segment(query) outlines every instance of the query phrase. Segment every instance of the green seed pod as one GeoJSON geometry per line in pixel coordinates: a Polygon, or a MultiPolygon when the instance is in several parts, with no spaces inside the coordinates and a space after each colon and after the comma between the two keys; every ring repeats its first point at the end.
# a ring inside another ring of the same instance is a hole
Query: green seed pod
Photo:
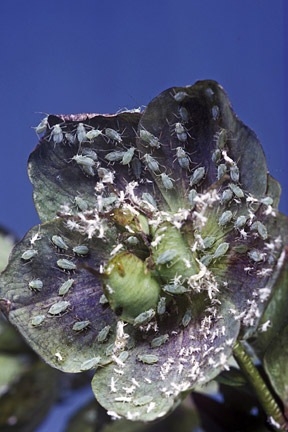
{"type": "Polygon", "coordinates": [[[62,237],[57,235],[53,235],[51,239],[53,244],[58,248],[62,250],[67,250],[68,248],[67,244],[65,242],[62,237]]]}
{"type": "Polygon", "coordinates": [[[35,280],[33,280],[29,282],[29,287],[33,290],[37,291],[41,291],[41,290],[43,287],[43,282],[41,280],[37,279],[35,280]]]}
{"type": "Polygon", "coordinates": [[[169,337],[169,335],[167,334],[163,334],[165,335],[162,335],[153,339],[151,342],[151,347],[154,348],[160,347],[162,345],[168,341],[169,337]]]}
{"type": "Polygon", "coordinates": [[[48,311],[49,314],[52,315],[57,315],[61,313],[66,311],[70,305],[70,302],[66,301],[60,301],[52,305],[48,311]]]}
{"type": "Polygon", "coordinates": [[[159,359],[158,356],[151,354],[144,354],[142,355],[138,355],[138,357],[137,357],[139,361],[148,364],[153,364],[157,363],[159,359]]]}
{"type": "Polygon", "coordinates": [[[160,286],[145,263],[140,259],[131,253],[127,252],[122,252],[110,260],[107,265],[104,275],[106,275],[104,283],[104,292],[110,304],[110,306],[121,319],[127,322],[134,323],[135,318],[141,314],[151,309],[155,310],[157,305],[160,292],[160,286]]]}

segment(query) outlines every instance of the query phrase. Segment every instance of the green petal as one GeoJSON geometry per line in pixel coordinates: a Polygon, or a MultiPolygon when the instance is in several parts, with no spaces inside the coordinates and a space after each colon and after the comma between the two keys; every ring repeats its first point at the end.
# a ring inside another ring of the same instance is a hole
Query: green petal
{"type": "MultiPolygon", "coordinates": [[[[113,243],[109,243],[109,235],[106,236],[105,243],[101,238],[91,239],[67,228],[66,220],[58,219],[36,227],[29,231],[21,242],[16,245],[11,256],[9,265],[1,276],[0,283],[0,296],[3,309],[9,320],[20,332],[36,352],[50,365],[67,372],[79,372],[82,368],[82,364],[89,359],[101,356],[100,364],[110,361],[106,354],[106,348],[113,340],[115,321],[114,315],[110,308],[100,305],[100,298],[103,293],[101,279],[87,271],[84,265],[92,268],[99,272],[99,267],[109,255],[113,243]],[[62,251],[56,248],[51,240],[54,234],[62,236],[68,246],[68,250],[62,251]],[[56,262],[64,258],[76,266],[76,271],[68,273],[60,269],[56,262]],[[73,246],[84,243],[89,249],[89,254],[84,256],[78,256],[72,253],[73,246]],[[99,344],[97,337],[100,331],[108,324],[111,328],[107,341],[99,344]],[[74,283],[65,295],[59,295],[59,290],[62,284],[73,277],[74,283]],[[29,281],[38,279],[43,282],[42,290],[32,290],[29,286],[29,281]],[[81,331],[73,331],[73,326],[80,321],[89,321],[90,325],[81,331]],[[24,252],[32,248],[38,252],[29,261],[22,258],[24,252]],[[55,313],[52,309],[58,308],[59,314],[55,313]],[[31,243],[38,233],[37,240],[31,243]]],[[[110,230],[111,236],[114,232],[110,230]]]]}

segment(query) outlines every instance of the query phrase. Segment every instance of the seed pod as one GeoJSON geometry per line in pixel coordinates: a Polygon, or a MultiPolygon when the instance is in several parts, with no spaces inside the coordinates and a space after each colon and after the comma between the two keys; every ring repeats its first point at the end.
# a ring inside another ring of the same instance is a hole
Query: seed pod
{"type": "Polygon", "coordinates": [[[217,259],[225,255],[229,248],[230,244],[226,242],[222,242],[217,248],[213,256],[214,259],[217,259]]]}
{"type": "Polygon", "coordinates": [[[84,256],[88,254],[89,252],[89,250],[87,246],[85,245],[81,245],[73,247],[73,252],[77,255],[84,256]]]}
{"type": "Polygon", "coordinates": [[[245,226],[246,223],[248,218],[247,216],[242,215],[238,217],[234,224],[234,226],[235,228],[240,230],[241,229],[245,226]]]}
{"type": "Polygon", "coordinates": [[[193,173],[190,179],[190,186],[193,186],[199,184],[203,179],[205,175],[205,168],[203,167],[198,167],[193,173]]]}
{"type": "Polygon", "coordinates": [[[57,262],[58,267],[63,270],[71,271],[76,269],[77,268],[75,264],[71,261],[66,259],[59,259],[57,262]]]}
{"type": "Polygon", "coordinates": [[[91,369],[97,368],[101,360],[101,357],[97,356],[96,357],[89,359],[85,361],[81,364],[80,369],[82,371],[87,371],[91,369]]]}
{"type": "Polygon", "coordinates": [[[34,316],[31,320],[31,321],[32,326],[36,326],[34,327],[41,325],[42,323],[45,319],[45,315],[36,315],[38,316],[34,316]]]}
{"type": "Polygon", "coordinates": [[[225,205],[226,204],[231,201],[232,197],[233,199],[233,194],[231,190],[232,189],[227,189],[223,191],[221,199],[221,203],[225,205]]]}
{"type": "Polygon", "coordinates": [[[218,221],[218,223],[220,226],[224,226],[230,222],[233,216],[232,212],[230,210],[226,210],[228,211],[223,212],[218,221]]]}
{"type": "Polygon", "coordinates": [[[79,321],[81,322],[77,322],[73,325],[72,330],[77,331],[81,331],[85,329],[90,325],[90,321],[79,321]]]}
{"type": "Polygon", "coordinates": [[[217,178],[218,180],[222,179],[222,177],[226,174],[227,170],[227,168],[225,164],[221,164],[218,166],[217,173],[217,178]]]}
{"type": "Polygon", "coordinates": [[[188,309],[185,313],[182,319],[182,325],[185,327],[187,327],[189,324],[192,318],[192,313],[191,309],[188,309]]]}
{"type": "Polygon", "coordinates": [[[38,254],[38,251],[34,249],[30,249],[23,252],[23,254],[21,256],[22,260],[27,261],[28,261],[38,254]]]}
{"type": "Polygon", "coordinates": [[[169,335],[167,334],[163,334],[165,335],[162,335],[153,339],[152,339],[151,343],[151,347],[154,348],[160,347],[162,345],[168,341],[169,337],[169,335]]]}
{"type": "Polygon", "coordinates": [[[66,311],[70,305],[70,302],[66,301],[60,301],[58,302],[53,304],[48,311],[49,314],[52,315],[57,315],[61,313],[66,311]]]}
{"type": "Polygon", "coordinates": [[[79,196],[76,196],[75,198],[75,202],[79,209],[83,212],[87,211],[88,209],[88,203],[83,199],[79,196]]]}
{"type": "Polygon", "coordinates": [[[158,315],[163,315],[165,313],[166,309],[166,299],[165,297],[161,297],[159,300],[158,304],[157,305],[157,311],[158,315]]]}
{"type": "Polygon", "coordinates": [[[41,280],[37,279],[35,280],[31,280],[29,283],[29,287],[33,290],[37,291],[41,291],[43,287],[43,282],[41,280]]]}
{"type": "Polygon", "coordinates": [[[232,183],[230,183],[229,186],[232,191],[236,196],[236,197],[241,198],[245,197],[244,196],[244,193],[242,189],[238,186],[232,183]]]}
{"type": "Polygon", "coordinates": [[[69,279],[63,283],[60,287],[59,290],[58,295],[63,296],[67,294],[72,286],[74,282],[74,279],[69,279]]]}
{"type": "Polygon", "coordinates": [[[253,223],[250,230],[257,231],[260,236],[263,240],[266,240],[268,237],[268,233],[266,227],[259,221],[257,221],[253,223]]]}
{"type": "Polygon", "coordinates": [[[183,286],[179,285],[174,285],[170,284],[168,285],[164,285],[162,288],[163,291],[168,294],[183,294],[189,292],[190,292],[190,290],[183,286]]]}
{"type": "Polygon", "coordinates": [[[210,249],[212,247],[216,240],[216,237],[214,236],[209,236],[203,239],[203,249],[210,249]]]}
{"type": "Polygon", "coordinates": [[[62,250],[67,250],[68,248],[67,244],[65,242],[62,237],[57,235],[53,235],[51,239],[53,244],[58,248],[62,250]]]}
{"type": "Polygon", "coordinates": [[[155,315],[155,311],[154,309],[150,309],[144,312],[143,312],[137,316],[134,320],[134,325],[143,325],[149,322],[155,315]]]}
{"type": "Polygon", "coordinates": [[[98,334],[97,339],[99,343],[102,343],[106,341],[108,337],[111,327],[112,326],[108,325],[104,327],[98,334]]]}
{"type": "Polygon", "coordinates": [[[173,249],[169,249],[164,252],[156,259],[156,263],[157,265],[161,265],[166,264],[173,260],[177,255],[177,251],[173,249]]]}
{"type": "Polygon", "coordinates": [[[232,181],[236,183],[239,181],[240,176],[239,169],[236,164],[235,164],[231,166],[230,171],[230,176],[232,181]]]}
{"type": "Polygon", "coordinates": [[[108,139],[110,139],[119,143],[119,144],[122,143],[122,139],[120,134],[115,130],[111,128],[106,128],[105,130],[105,134],[108,139]]]}
{"type": "Polygon", "coordinates": [[[158,362],[159,358],[158,356],[151,354],[145,354],[141,355],[139,354],[137,358],[139,361],[148,364],[154,364],[158,362]]]}

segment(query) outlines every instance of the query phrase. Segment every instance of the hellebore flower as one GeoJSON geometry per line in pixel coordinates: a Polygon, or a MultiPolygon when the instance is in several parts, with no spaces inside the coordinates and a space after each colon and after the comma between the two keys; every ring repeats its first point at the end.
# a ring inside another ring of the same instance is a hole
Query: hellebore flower
{"type": "Polygon", "coordinates": [[[126,111],[113,115],[92,114],[49,116],[35,129],[37,133],[45,132],[29,159],[28,170],[34,189],[34,199],[42,224],[32,229],[14,249],[8,266],[0,280],[2,309],[38,354],[50,365],[66,372],[78,372],[95,368],[92,387],[98,401],[115,417],[149,421],[164,416],[192,389],[213,379],[226,367],[237,338],[247,339],[255,332],[284,261],[288,235],[287,218],[277,212],[281,186],[267,173],[265,156],[256,135],[236,117],[222,88],[215,81],[199,81],[194,86],[168,89],[151,101],[144,111],[126,111]]]}

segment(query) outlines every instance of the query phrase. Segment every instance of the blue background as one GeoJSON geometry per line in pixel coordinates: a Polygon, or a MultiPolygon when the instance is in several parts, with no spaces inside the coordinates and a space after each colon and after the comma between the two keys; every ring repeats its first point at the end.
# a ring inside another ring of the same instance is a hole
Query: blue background
{"type": "Polygon", "coordinates": [[[11,0],[0,4],[0,41],[1,125],[0,182],[1,194],[0,223],[22,236],[28,229],[39,222],[32,200],[32,189],[26,171],[27,158],[37,143],[37,136],[31,127],[37,125],[43,116],[35,112],[56,113],[73,113],[86,112],[113,113],[123,107],[131,108],[146,104],[161,91],[171,86],[193,84],[196,80],[208,78],[217,80],[227,91],[235,111],[242,120],[256,132],[264,148],[270,173],[282,184],[283,192],[280,209],[288,214],[287,147],[284,135],[284,19],[285,0],[243,0],[239,1],[219,0],[158,0],[141,2],[136,0],[109,1],[87,0],[78,1],[52,0],[48,2],[11,0]]]}

